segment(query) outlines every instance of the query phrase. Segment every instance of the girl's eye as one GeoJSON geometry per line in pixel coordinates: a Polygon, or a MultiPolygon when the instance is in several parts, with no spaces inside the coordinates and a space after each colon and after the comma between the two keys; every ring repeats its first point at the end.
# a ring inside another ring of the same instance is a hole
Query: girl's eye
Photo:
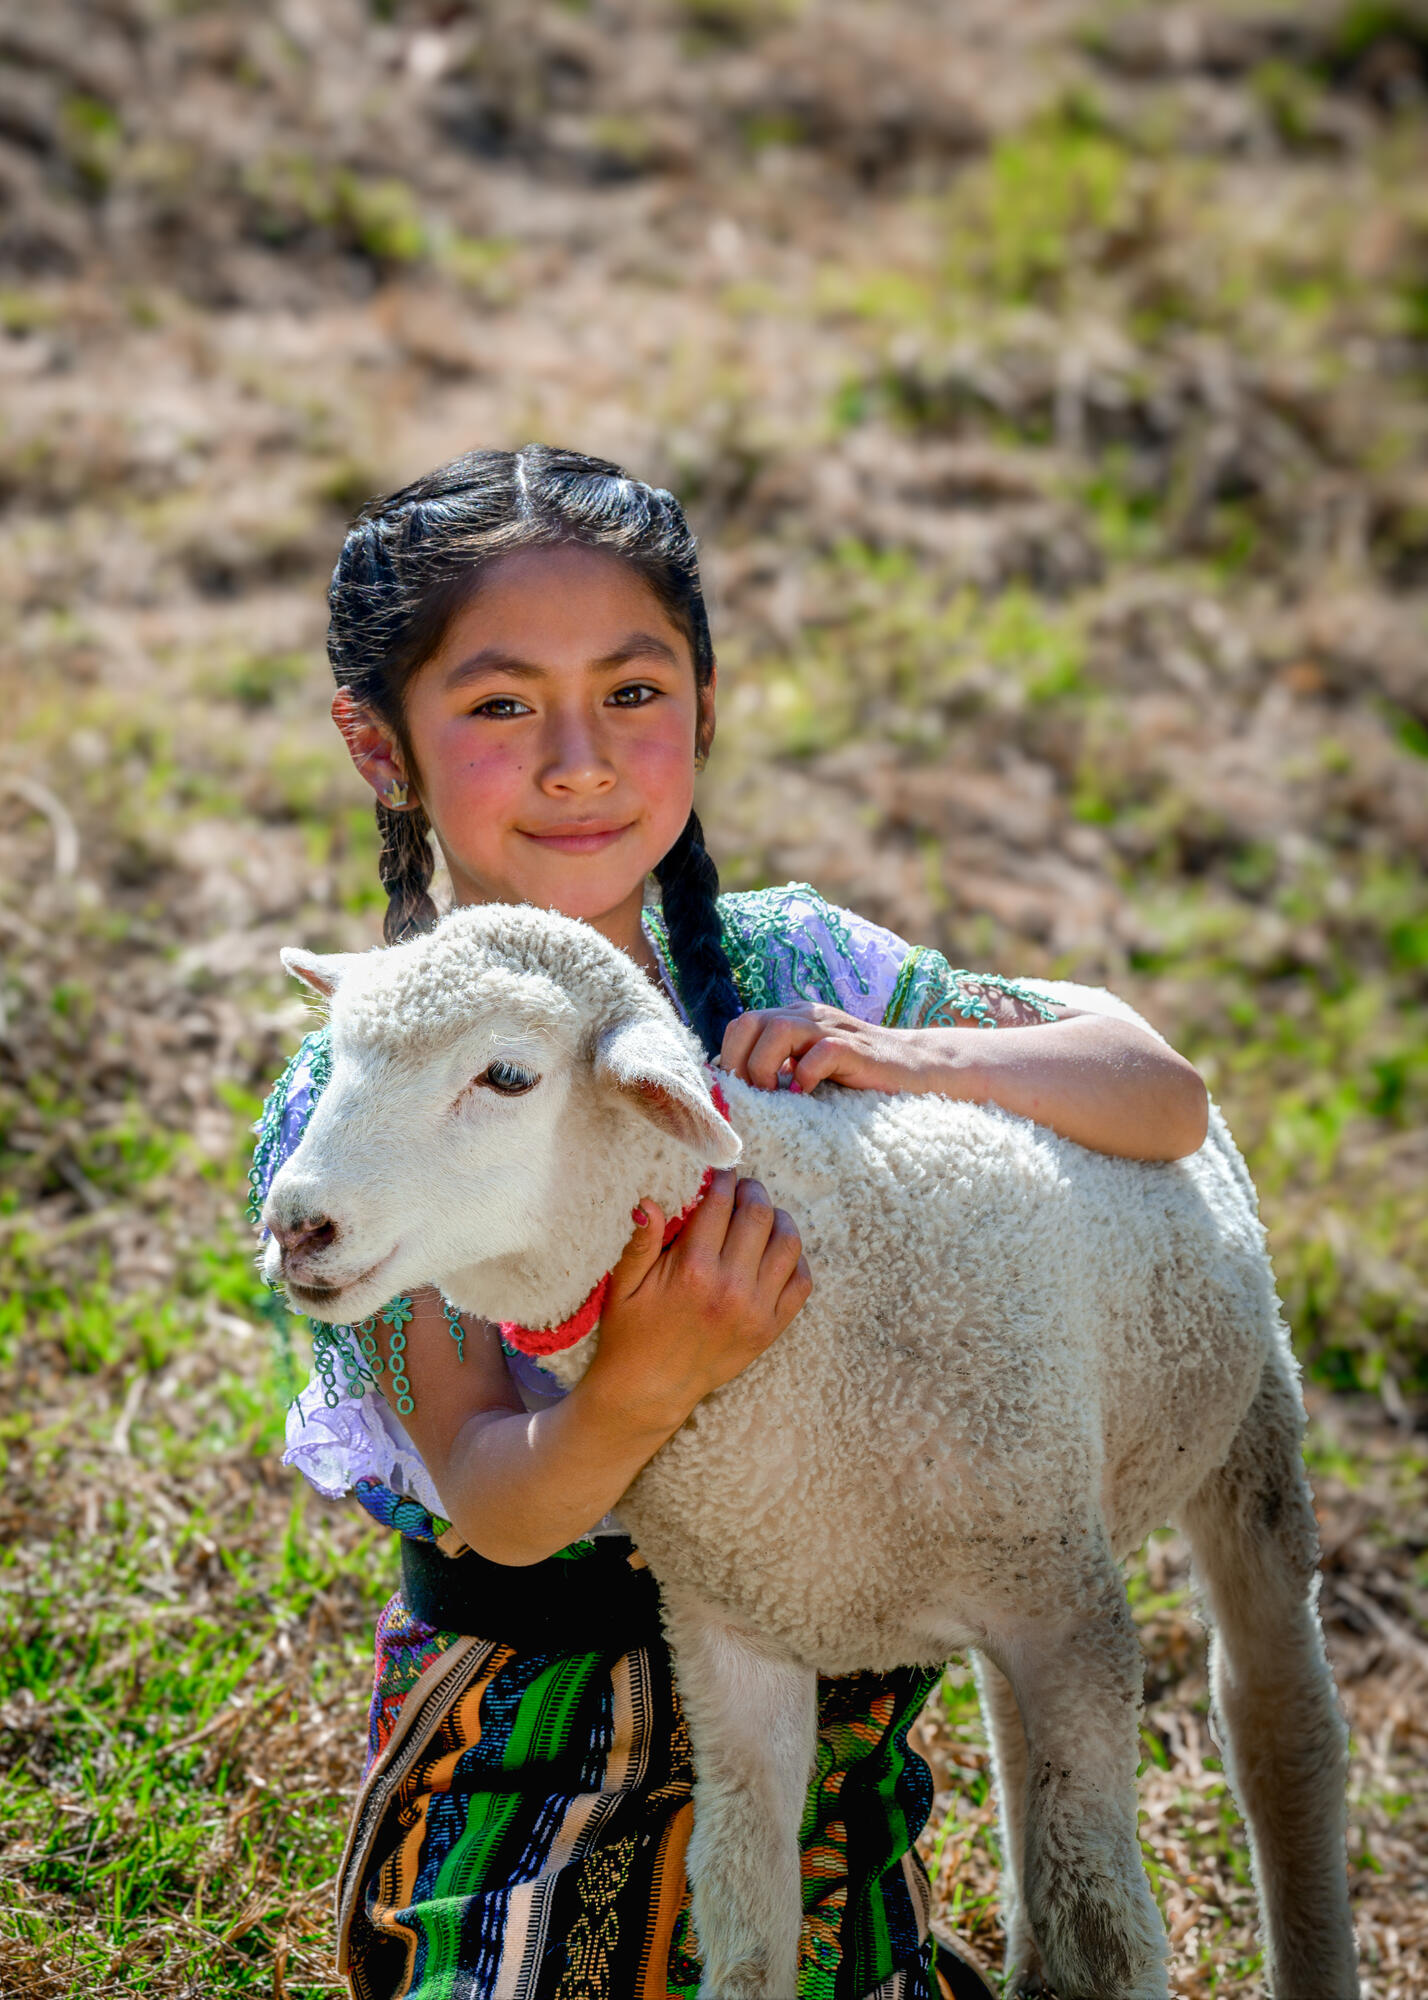
{"type": "Polygon", "coordinates": [[[477,1085],[489,1088],[504,1096],[516,1096],[525,1094],[534,1088],[539,1081],[539,1076],[514,1063],[498,1059],[474,1080],[477,1085]]]}
{"type": "Polygon", "coordinates": [[[527,705],[513,697],[491,697],[476,706],[470,712],[473,716],[499,720],[508,719],[532,712],[527,705]]]}
{"type": "Polygon", "coordinates": [[[613,691],[607,699],[613,705],[626,709],[641,707],[657,696],[662,691],[650,684],[629,684],[613,691]]]}

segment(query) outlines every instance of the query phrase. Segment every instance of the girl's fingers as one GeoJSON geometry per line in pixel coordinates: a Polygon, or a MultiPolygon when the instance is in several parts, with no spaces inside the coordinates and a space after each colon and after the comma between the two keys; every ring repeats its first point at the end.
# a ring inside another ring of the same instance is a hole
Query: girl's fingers
{"type": "MultiPolygon", "coordinates": [[[[753,1010],[737,1017],[728,1025],[721,1047],[721,1064],[725,1069],[747,1081],[755,1081],[750,1065],[751,1055],[764,1037],[798,1032],[813,1040],[820,1031],[815,1024],[821,1017],[826,1025],[830,1017],[829,1010],[809,1002],[784,1009],[753,1010]]],[[[782,1054],[774,1064],[772,1073],[775,1077],[782,1060],[790,1051],[791,1043],[785,1039],[782,1054]]],[[[764,1067],[762,1055],[759,1061],[760,1073],[764,1067]]],[[[772,1087],[771,1081],[760,1087],[772,1087]]]]}
{"type": "Polygon", "coordinates": [[[854,1051],[827,1036],[823,1036],[813,1042],[800,1052],[794,1066],[793,1081],[799,1091],[810,1091],[820,1082],[836,1075],[849,1076],[848,1058],[854,1051]]]}
{"type": "Polygon", "coordinates": [[[626,1298],[638,1288],[660,1257],[665,1219],[660,1207],[648,1198],[643,1198],[633,1213],[634,1231],[611,1275],[610,1297],[626,1298]]]}
{"type": "Polygon", "coordinates": [[[741,1077],[745,1077],[744,1064],[747,1054],[761,1030],[761,1025],[765,1017],[761,1010],[755,1010],[738,1016],[728,1024],[721,1045],[720,1062],[723,1070],[741,1077]]]}
{"type": "Polygon", "coordinates": [[[781,1016],[768,1021],[746,1058],[744,1074],[748,1082],[760,1089],[771,1090],[776,1089],[779,1072],[788,1059],[796,1059],[821,1038],[824,1031],[814,1021],[791,1019],[781,1016]]]}
{"type": "Polygon", "coordinates": [[[731,1170],[715,1170],[708,1189],[671,1249],[671,1253],[686,1263],[701,1262],[716,1263],[722,1253],[733,1213],[737,1178],[731,1170]]]}
{"type": "Polygon", "coordinates": [[[807,1302],[813,1288],[811,1273],[806,1257],[800,1254],[794,1270],[783,1287],[774,1310],[780,1332],[792,1321],[807,1302]]]}
{"type": "Polygon", "coordinates": [[[786,1211],[777,1208],[773,1211],[772,1224],[759,1267],[759,1289],[764,1296],[777,1300],[802,1257],[802,1239],[796,1223],[786,1211]]]}
{"type": "Polygon", "coordinates": [[[778,1213],[760,1182],[745,1178],[738,1183],[733,1214],[725,1244],[725,1257],[746,1270],[749,1276],[757,1278],[765,1250],[775,1226],[778,1213]]]}

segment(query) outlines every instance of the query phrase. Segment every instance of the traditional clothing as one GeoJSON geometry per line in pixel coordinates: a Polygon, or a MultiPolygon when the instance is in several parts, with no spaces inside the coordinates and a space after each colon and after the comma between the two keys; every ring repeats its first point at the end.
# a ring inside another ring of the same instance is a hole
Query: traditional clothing
{"type": "MultiPolygon", "coordinates": [[[[559,1558],[510,1574],[520,1604],[488,1564],[486,1610],[451,1626],[435,1548],[451,1538],[431,1476],[373,1378],[373,1328],[314,1328],[315,1376],[289,1410],[287,1458],[325,1495],[348,1493],[406,1540],[405,1584],[380,1617],[368,1765],[340,1875],[340,1963],[358,2000],[693,2000],[700,1979],[682,1864],[692,1822],[690,1750],[666,1647],[644,1610],[604,1619],[586,1640],[577,1617],[550,1637],[528,1611],[532,1591],[579,1604],[583,1564],[617,1582],[641,1562],[611,1518],[559,1558]],[[419,1594],[418,1580],[435,1575],[435,1596],[419,1594]]],[[[931,1778],[905,1737],[938,1675],[913,1669],[821,1683],[818,1761],[802,1824],[804,1916],[800,1950],[799,2000],[946,2000],[985,1989],[930,1938],[930,1890],[913,1848],[932,1804],[931,1778]]],[[[720,899],[725,948],[741,998],[750,1009],[821,1000],[865,1020],[906,1027],[1052,1015],[1046,1002],[993,976],[954,971],[944,959],[828,904],[804,884],[720,899]]],[[[306,1038],[266,1105],[250,1180],[254,1219],[279,1164],[295,1149],[331,1063],[325,1029],[306,1038]]],[[[532,1408],[560,1394],[559,1385],[528,1356],[506,1350],[514,1379],[532,1408]]],[[[670,998],[682,1013],[677,974],[657,910],[645,919],[670,998]]],[[[638,1588],[610,1593],[601,1584],[589,1600],[646,1605],[638,1588]]],[[[399,1324],[400,1300],[379,1317],[399,1324]]]]}

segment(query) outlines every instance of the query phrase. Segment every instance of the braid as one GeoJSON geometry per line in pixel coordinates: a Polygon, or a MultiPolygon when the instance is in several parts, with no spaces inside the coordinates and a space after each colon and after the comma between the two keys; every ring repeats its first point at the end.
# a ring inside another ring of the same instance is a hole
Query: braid
{"type": "Polygon", "coordinates": [[[428,892],[435,866],[427,818],[420,806],[394,811],[379,802],[375,810],[381,845],[378,867],[381,882],[389,898],[383,929],[385,943],[395,944],[435,927],[438,913],[428,892]]]}
{"type": "Polygon", "coordinates": [[[722,943],[722,927],[717,909],[718,871],[704,844],[702,825],[693,809],[676,844],[656,867],[670,949],[691,1023],[711,1059],[720,1053],[725,1028],[743,1009],[722,943]]]}

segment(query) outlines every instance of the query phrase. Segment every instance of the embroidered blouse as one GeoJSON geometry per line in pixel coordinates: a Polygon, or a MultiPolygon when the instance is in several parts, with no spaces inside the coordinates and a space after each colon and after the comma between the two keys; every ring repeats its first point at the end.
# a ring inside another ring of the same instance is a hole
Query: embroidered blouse
{"type": "MultiPolygon", "coordinates": [[[[1050,1002],[997,975],[954,970],[936,950],[910,946],[894,934],[826,901],[805,883],[720,897],[723,941],[744,1008],[762,1009],[806,1001],[824,1002],[865,1021],[908,1029],[970,1021],[985,1029],[1028,1019],[1055,1019],[1050,1002]]],[[[360,1328],[312,1324],[315,1364],[312,1379],[288,1409],[285,1458],[328,1498],[350,1492],[382,1524],[417,1539],[436,1540],[448,1527],[433,1481],[394,1409],[378,1390],[372,1365],[377,1317],[401,1333],[406,1301],[397,1300],[360,1328]]],[[[297,1146],[330,1072],[330,1046],[325,1026],[307,1036],[272,1090],[260,1121],[249,1185],[249,1215],[256,1225],[272,1178],[297,1146]]],[[[527,1406],[535,1409],[561,1396],[561,1387],[529,1357],[507,1348],[507,1364],[527,1406]]],[[[683,1017],[685,1010],[659,909],[648,908],[643,921],[669,996],[683,1017]]]]}

